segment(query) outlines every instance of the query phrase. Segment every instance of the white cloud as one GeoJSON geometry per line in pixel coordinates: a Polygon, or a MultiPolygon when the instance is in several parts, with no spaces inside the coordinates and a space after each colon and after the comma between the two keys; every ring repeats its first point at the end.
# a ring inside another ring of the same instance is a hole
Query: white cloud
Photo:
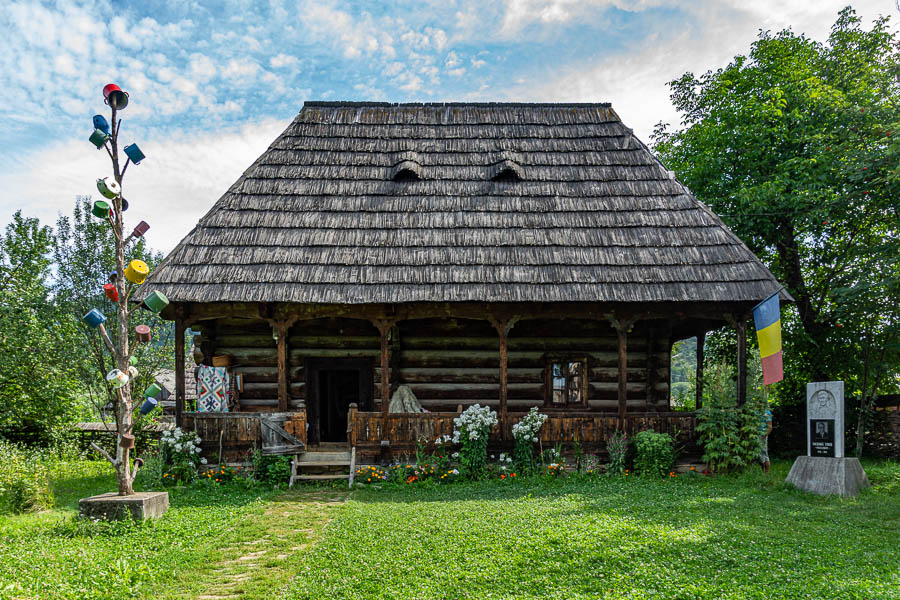
{"type": "Polygon", "coordinates": [[[110,22],[110,30],[117,45],[132,49],[140,49],[142,45],[139,37],[132,32],[129,25],[123,17],[119,16],[114,16],[110,22]]]}
{"type": "MultiPolygon", "coordinates": [[[[610,102],[626,124],[632,127],[640,139],[648,143],[655,124],[661,121],[675,125],[680,120],[669,98],[668,82],[688,71],[699,73],[725,66],[736,54],[746,54],[761,28],[776,30],[791,27],[815,39],[824,39],[843,4],[842,0],[811,4],[797,0],[789,1],[769,0],[753,3],[730,0],[728,4],[709,0],[690,4],[690,10],[694,17],[693,28],[650,34],[637,45],[592,61],[579,61],[554,69],[556,75],[549,77],[534,73],[508,95],[512,99],[550,101],[610,102]]],[[[875,18],[879,11],[873,0],[859,8],[860,15],[867,19],[875,18]]]]}
{"type": "Polygon", "coordinates": [[[284,54],[278,54],[270,59],[269,64],[272,68],[279,68],[295,66],[298,62],[298,60],[295,56],[291,56],[284,54]]]}
{"type": "MultiPolygon", "coordinates": [[[[199,219],[242,173],[289,124],[285,121],[268,120],[258,123],[249,123],[240,129],[223,133],[203,133],[178,138],[158,137],[141,140],[140,145],[148,159],[127,169],[123,190],[130,203],[129,211],[125,214],[128,227],[143,219],[152,226],[147,238],[152,248],[169,252],[199,219]]],[[[70,215],[77,195],[92,194],[97,199],[95,180],[110,173],[109,160],[105,152],[94,150],[86,138],[55,143],[40,150],[17,157],[15,168],[0,171],[0,185],[6,192],[0,202],[0,212],[5,220],[20,207],[27,216],[37,216],[45,224],[55,224],[58,213],[70,215]]]]}
{"type": "Polygon", "coordinates": [[[191,57],[189,65],[189,71],[194,78],[202,82],[208,81],[216,75],[217,71],[216,65],[208,56],[201,54],[197,54],[191,57]]]}

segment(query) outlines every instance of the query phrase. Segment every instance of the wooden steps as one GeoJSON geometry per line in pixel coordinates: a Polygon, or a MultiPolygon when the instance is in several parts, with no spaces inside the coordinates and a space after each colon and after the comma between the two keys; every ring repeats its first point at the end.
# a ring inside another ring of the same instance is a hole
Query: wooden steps
{"type": "Polygon", "coordinates": [[[352,487],[355,469],[356,449],[354,447],[347,450],[339,451],[330,448],[323,451],[309,451],[293,456],[289,487],[293,486],[296,481],[315,481],[347,479],[349,487],[352,487]],[[303,469],[314,469],[316,473],[304,473],[303,469]],[[340,469],[340,473],[334,472],[336,469],[340,469]]]}

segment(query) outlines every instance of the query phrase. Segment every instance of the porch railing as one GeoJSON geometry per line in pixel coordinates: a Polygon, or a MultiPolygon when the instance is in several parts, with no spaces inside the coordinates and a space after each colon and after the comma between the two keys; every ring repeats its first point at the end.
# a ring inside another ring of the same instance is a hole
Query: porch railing
{"type": "MultiPolygon", "coordinates": [[[[382,440],[389,440],[392,445],[414,445],[421,440],[430,442],[439,436],[452,434],[454,428],[453,419],[460,414],[455,412],[423,413],[391,413],[386,416],[379,412],[361,412],[350,410],[348,433],[352,445],[380,444],[382,440]]],[[[540,432],[541,443],[548,444],[574,442],[604,446],[609,436],[618,429],[619,422],[617,414],[583,412],[579,413],[550,414],[540,432]]],[[[626,432],[630,435],[646,429],[669,434],[683,442],[693,442],[695,438],[696,416],[691,412],[635,412],[626,414],[626,432]]],[[[512,440],[512,425],[520,421],[527,413],[510,413],[505,426],[507,435],[501,436],[500,425],[494,427],[491,433],[491,441],[512,440]]]]}

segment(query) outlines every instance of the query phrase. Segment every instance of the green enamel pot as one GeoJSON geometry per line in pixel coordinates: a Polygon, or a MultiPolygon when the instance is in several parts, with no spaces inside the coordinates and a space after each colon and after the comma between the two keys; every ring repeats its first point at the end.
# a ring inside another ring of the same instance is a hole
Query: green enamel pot
{"type": "Polygon", "coordinates": [[[160,385],[154,382],[147,388],[144,394],[144,398],[154,398],[160,393],[162,389],[160,385]]]}
{"type": "Polygon", "coordinates": [[[100,218],[105,219],[109,216],[111,211],[110,206],[108,202],[101,200],[99,200],[94,202],[91,213],[96,217],[100,218]]]}
{"type": "Polygon", "coordinates": [[[101,149],[110,136],[99,129],[95,129],[89,138],[90,142],[94,144],[98,149],[101,149]]]}
{"type": "Polygon", "coordinates": [[[169,302],[165,295],[158,291],[153,291],[143,301],[144,305],[153,313],[160,313],[169,303],[169,302]]]}

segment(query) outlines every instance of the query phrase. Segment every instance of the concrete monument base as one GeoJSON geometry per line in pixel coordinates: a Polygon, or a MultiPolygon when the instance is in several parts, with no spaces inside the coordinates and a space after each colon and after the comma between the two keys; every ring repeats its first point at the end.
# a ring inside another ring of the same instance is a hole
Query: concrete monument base
{"type": "Polygon", "coordinates": [[[861,489],[868,488],[870,484],[858,458],[842,458],[799,456],[795,461],[788,475],[786,482],[793,485],[802,490],[821,495],[838,495],[844,497],[856,496],[861,489]]]}
{"type": "Polygon", "coordinates": [[[143,521],[148,519],[161,517],[167,510],[169,506],[168,492],[140,492],[127,496],[121,496],[116,493],[112,492],[79,500],[79,516],[83,518],[110,520],[121,520],[127,518],[143,521]]]}

